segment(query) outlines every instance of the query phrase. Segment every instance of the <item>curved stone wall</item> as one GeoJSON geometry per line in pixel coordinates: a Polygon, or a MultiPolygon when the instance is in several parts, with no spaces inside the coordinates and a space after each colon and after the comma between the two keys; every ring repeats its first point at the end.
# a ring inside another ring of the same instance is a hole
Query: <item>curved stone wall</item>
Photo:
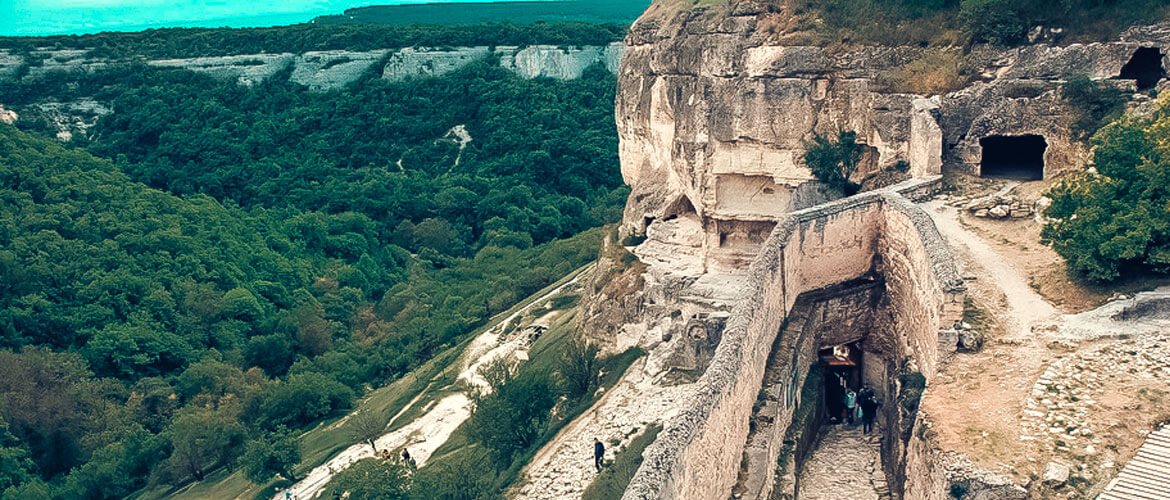
{"type": "Polygon", "coordinates": [[[928,377],[938,359],[937,331],[940,324],[950,324],[961,312],[963,285],[946,247],[928,215],[905,199],[937,184],[936,179],[909,181],[886,190],[867,193],[789,214],[778,223],[748,271],[750,277],[742,299],[732,313],[710,366],[700,380],[694,403],[665,425],[654,444],[644,452],[644,462],[622,498],[627,499],[705,499],[726,497],[735,483],[753,404],[756,399],[771,346],[800,293],[854,279],[877,269],[893,282],[891,303],[907,310],[897,321],[914,321],[911,327],[900,331],[900,343],[928,377]]]}

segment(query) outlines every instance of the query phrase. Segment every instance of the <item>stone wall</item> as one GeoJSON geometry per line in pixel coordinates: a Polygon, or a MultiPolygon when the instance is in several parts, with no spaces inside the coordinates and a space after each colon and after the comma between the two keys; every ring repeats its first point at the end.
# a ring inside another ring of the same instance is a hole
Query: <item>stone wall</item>
{"type": "MultiPolygon", "coordinates": [[[[950,316],[945,302],[962,294],[962,284],[939,235],[925,214],[905,201],[898,191],[914,192],[930,181],[911,181],[886,190],[868,193],[793,213],[783,217],[751,265],[745,295],[733,311],[710,366],[699,381],[696,400],[676,418],[668,422],[654,444],[644,454],[644,461],[623,499],[703,499],[727,497],[736,481],[753,405],[759,391],[766,362],[779,329],[800,294],[864,276],[887,259],[882,254],[894,245],[905,259],[922,260],[886,270],[911,275],[897,277],[898,282],[924,284],[926,291],[919,298],[924,305],[931,304],[929,290],[943,290],[932,299],[935,312],[913,319],[937,331],[939,325],[929,323],[950,316]],[[886,223],[903,218],[911,222],[886,232],[886,223]]],[[[926,353],[920,363],[930,365],[937,357],[926,353]]],[[[929,344],[909,352],[928,353],[929,344]]]]}

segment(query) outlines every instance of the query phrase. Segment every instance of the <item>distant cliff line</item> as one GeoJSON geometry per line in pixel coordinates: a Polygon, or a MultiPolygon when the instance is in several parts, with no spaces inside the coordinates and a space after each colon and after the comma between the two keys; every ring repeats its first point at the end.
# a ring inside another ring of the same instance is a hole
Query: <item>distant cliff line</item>
{"type": "Polygon", "coordinates": [[[0,82],[32,82],[54,73],[92,73],[120,63],[139,62],[155,67],[185,69],[223,80],[234,80],[243,85],[260,83],[292,67],[290,80],[315,90],[324,91],[343,87],[355,81],[376,65],[382,64],[381,77],[392,82],[413,78],[445,75],[486,57],[498,57],[501,66],[525,78],[546,77],[563,80],[578,79],[589,66],[600,63],[609,73],[617,74],[624,47],[619,41],[603,45],[571,46],[542,45],[512,46],[426,47],[359,51],[342,50],[310,51],[297,54],[289,52],[182,58],[153,59],[137,58],[111,59],[93,55],[92,51],[83,49],[40,49],[22,53],[0,49],[0,82]]]}

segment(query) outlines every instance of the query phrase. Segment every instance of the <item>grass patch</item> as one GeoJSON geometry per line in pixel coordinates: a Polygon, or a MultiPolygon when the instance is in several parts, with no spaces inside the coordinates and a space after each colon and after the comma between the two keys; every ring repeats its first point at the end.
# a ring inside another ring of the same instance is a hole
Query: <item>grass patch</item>
{"type": "Polygon", "coordinates": [[[993,324],[991,316],[969,296],[964,298],[962,318],[963,322],[971,326],[971,329],[985,334],[991,331],[993,324]]]}
{"type": "Polygon", "coordinates": [[[961,49],[953,48],[935,48],[926,50],[921,57],[906,64],[888,69],[879,74],[873,83],[874,89],[879,92],[902,93],[911,93],[925,95],[940,95],[963,88],[971,82],[974,74],[970,69],[961,49]]]}
{"type": "Polygon", "coordinates": [[[632,440],[626,448],[617,453],[612,463],[606,466],[598,476],[590,484],[583,493],[582,500],[615,500],[620,499],[643,460],[642,455],[646,447],[653,443],[661,429],[660,425],[655,424],[650,426],[632,440]]]}

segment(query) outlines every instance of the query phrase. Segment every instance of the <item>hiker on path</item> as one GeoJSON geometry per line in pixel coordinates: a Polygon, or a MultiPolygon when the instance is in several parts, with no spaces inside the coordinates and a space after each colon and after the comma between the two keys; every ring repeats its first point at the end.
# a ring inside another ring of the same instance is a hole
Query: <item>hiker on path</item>
{"type": "Polygon", "coordinates": [[[867,434],[872,430],[877,408],[881,405],[872,394],[868,397],[862,399],[860,403],[862,414],[863,433],[867,434]]]}
{"type": "Polygon", "coordinates": [[[403,462],[412,468],[416,466],[415,462],[405,447],[402,452],[402,458],[403,462]]]}
{"type": "Polygon", "coordinates": [[[600,472],[604,457],[605,449],[604,445],[596,438],[594,440],[594,462],[597,472],[600,472]]]}

